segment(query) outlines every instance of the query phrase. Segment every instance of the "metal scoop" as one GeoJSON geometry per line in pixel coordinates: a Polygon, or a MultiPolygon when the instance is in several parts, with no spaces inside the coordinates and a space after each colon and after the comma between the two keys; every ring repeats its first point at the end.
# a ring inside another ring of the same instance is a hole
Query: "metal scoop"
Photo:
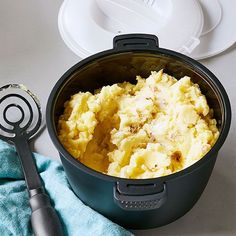
{"type": "Polygon", "coordinates": [[[31,223],[33,231],[36,236],[59,236],[63,235],[62,227],[59,219],[55,211],[51,205],[49,196],[46,193],[36,168],[28,142],[31,137],[38,131],[41,125],[42,117],[40,105],[39,101],[36,96],[27,89],[24,85],[14,84],[10,84],[0,88],[0,138],[15,145],[22,167],[29,196],[29,201],[32,212],[31,217],[31,223]]]}

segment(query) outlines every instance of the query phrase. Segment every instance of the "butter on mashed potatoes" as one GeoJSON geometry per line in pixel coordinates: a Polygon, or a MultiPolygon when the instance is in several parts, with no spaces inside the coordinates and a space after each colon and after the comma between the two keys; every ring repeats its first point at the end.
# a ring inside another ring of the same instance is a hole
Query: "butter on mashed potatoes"
{"type": "Polygon", "coordinates": [[[216,121],[213,117],[213,112],[209,107],[205,97],[201,92],[198,85],[191,82],[190,77],[186,76],[177,81],[174,77],[165,74],[162,70],[158,72],[153,72],[146,80],[137,75],[137,84],[135,85],[125,82],[121,84],[115,84],[111,86],[105,86],[98,90],[93,94],[89,92],[80,92],[72,96],[70,100],[65,103],[65,108],[64,113],[60,116],[58,124],[58,134],[61,142],[71,155],[85,165],[100,172],[110,175],[125,178],[139,179],[148,178],[153,178],[170,174],[181,170],[191,165],[200,159],[211,149],[219,135],[219,132],[216,126],[216,121]]]}

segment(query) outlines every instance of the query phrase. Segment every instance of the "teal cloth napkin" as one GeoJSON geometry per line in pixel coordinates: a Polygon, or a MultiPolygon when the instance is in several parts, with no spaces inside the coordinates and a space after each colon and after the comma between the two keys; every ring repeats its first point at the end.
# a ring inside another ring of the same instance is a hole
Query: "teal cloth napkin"
{"type": "MultiPolygon", "coordinates": [[[[63,226],[65,235],[70,236],[102,235],[105,236],[130,236],[132,234],[123,228],[112,222],[82,203],[75,195],[72,191],[68,183],[63,169],[60,163],[49,159],[38,154],[34,154],[35,159],[40,175],[44,182],[45,187],[50,196],[51,200],[61,219],[63,226]]],[[[12,146],[0,140],[0,236],[24,236],[33,235],[30,224],[30,215],[31,211],[28,202],[28,195],[20,163],[15,150],[12,146]]]]}

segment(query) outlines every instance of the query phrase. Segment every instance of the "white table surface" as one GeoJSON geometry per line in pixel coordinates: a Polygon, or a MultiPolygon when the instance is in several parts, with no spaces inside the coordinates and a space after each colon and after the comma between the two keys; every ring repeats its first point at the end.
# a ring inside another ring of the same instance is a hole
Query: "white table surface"
{"type": "MultiPolygon", "coordinates": [[[[57,26],[57,14],[62,1],[57,0],[51,1],[40,0],[36,1],[27,0],[21,1],[17,1],[1,0],[0,5],[0,86],[10,83],[22,83],[39,96],[44,112],[49,94],[53,86],[63,73],[73,65],[80,60],[77,56],[66,47],[59,34],[57,26]]],[[[135,235],[141,236],[164,235],[202,235],[220,235],[218,236],[236,235],[236,131],[235,113],[236,109],[236,45],[235,45],[220,55],[206,60],[200,61],[205,65],[218,77],[226,89],[230,98],[233,114],[231,130],[227,139],[219,154],[214,170],[206,189],[197,203],[191,211],[178,220],[166,226],[150,230],[134,231],[135,235]]],[[[50,139],[46,129],[45,129],[32,145],[33,150],[47,156],[59,160],[57,152],[50,139]]]]}

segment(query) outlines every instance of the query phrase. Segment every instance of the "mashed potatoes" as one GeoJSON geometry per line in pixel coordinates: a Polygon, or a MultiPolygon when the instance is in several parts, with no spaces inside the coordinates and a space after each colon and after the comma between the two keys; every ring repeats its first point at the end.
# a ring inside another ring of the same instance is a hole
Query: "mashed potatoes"
{"type": "Polygon", "coordinates": [[[109,175],[127,178],[152,178],[167,175],[176,172],[193,164],[205,155],[211,148],[215,142],[219,134],[216,124],[216,120],[212,118],[213,114],[207,103],[205,96],[202,95],[198,85],[191,82],[190,78],[186,76],[178,80],[166,74],[162,70],[158,72],[152,72],[150,76],[146,79],[137,76],[137,84],[135,85],[125,82],[121,84],[115,84],[111,86],[104,86],[101,90],[95,91],[94,95],[89,92],[80,92],[72,96],[70,100],[65,103],[65,109],[59,120],[58,127],[58,133],[60,141],[71,154],[73,156],[85,165],[91,168],[109,175]]]}

